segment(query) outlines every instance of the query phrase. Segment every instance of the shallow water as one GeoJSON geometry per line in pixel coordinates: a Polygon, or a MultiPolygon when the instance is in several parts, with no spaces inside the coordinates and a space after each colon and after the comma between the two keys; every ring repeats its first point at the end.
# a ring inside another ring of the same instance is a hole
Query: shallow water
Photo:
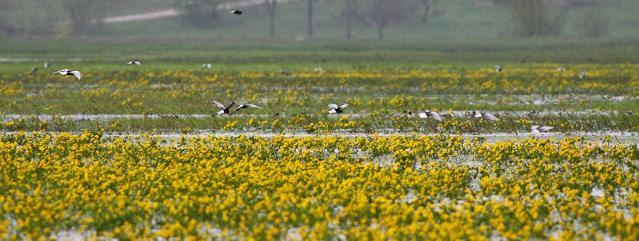
{"type": "MultiPolygon", "coordinates": [[[[81,121],[96,121],[101,120],[103,121],[117,119],[151,119],[174,118],[185,118],[202,119],[214,117],[223,117],[228,118],[249,116],[266,118],[275,116],[272,114],[236,114],[231,116],[199,113],[193,114],[77,114],[57,115],[41,114],[43,115],[21,114],[10,114],[0,115],[0,120],[7,121],[21,119],[31,119],[36,118],[40,120],[51,120],[55,118],[59,118],[64,120],[81,121]]],[[[585,110],[583,111],[541,111],[533,113],[529,111],[486,111],[503,117],[546,116],[590,116],[594,115],[605,116],[623,114],[631,115],[633,113],[625,113],[614,111],[603,112],[598,110],[585,110]]],[[[451,111],[447,112],[441,112],[444,118],[470,118],[466,115],[468,111],[451,111]],[[447,113],[451,117],[445,117],[447,113]]],[[[353,119],[369,117],[369,113],[347,113],[343,115],[330,115],[336,117],[347,117],[353,119]]],[[[400,114],[396,114],[386,115],[386,117],[395,117],[402,116],[401,112],[400,114]]],[[[280,117],[286,117],[288,113],[278,113],[280,117]]],[[[419,118],[415,114],[406,118],[419,118]]],[[[317,114],[307,114],[310,116],[320,116],[317,114]]]]}
{"type": "MultiPolygon", "coordinates": [[[[636,145],[639,141],[639,132],[580,132],[560,133],[556,132],[531,134],[533,133],[496,133],[474,134],[432,134],[410,133],[359,133],[337,132],[326,134],[312,134],[301,132],[280,132],[276,133],[270,132],[243,132],[239,131],[235,132],[222,132],[207,130],[203,130],[195,133],[163,132],[158,133],[140,132],[128,132],[124,133],[114,132],[106,132],[103,136],[107,138],[122,138],[126,137],[133,138],[144,138],[149,137],[170,140],[177,140],[183,138],[230,137],[246,136],[249,137],[258,137],[271,138],[279,136],[290,137],[342,137],[346,138],[365,137],[385,137],[396,136],[417,137],[424,136],[437,137],[441,136],[450,137],[462,137],[468,139],[473,139],[482,138],[485,142],[490,143],[509,141],[514,141],[528,138],[549,139],[554,139],[559,140],[568,137],[582,137],[585,141],[603,143],[608,142],[615,143],[636,145]]],[[[0,135],[12,135],[18,132],[0,132],[0,135]]],[[[60,132],[45,132],[51,134],[59,134],[60,132]]],[[[76,134],[80,134],[83,132],[69,132],[76,134]]]]}

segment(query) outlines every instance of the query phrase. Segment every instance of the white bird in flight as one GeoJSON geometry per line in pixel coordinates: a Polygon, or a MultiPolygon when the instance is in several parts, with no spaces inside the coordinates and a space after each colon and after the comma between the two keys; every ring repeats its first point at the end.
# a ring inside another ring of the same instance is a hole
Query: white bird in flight
{"type": "Polygon", "coordinates": [[[79,81],[81,78],[81,73],[79,71],[66,69],[62,69],[62,70],[57,71],[52,74],[58,74],[66,76],[69,75],[75,76],[79,81]]]}
{"type": "Polygon", "coordinates": [[[500,119],[490,113],[477,111],[472,111],[471,114],[472,114],[474,118],[481,119],[487,119],[493,121],[497,121],[500,119]]]}
{"type": "Polygon", "coordinates": [[[584,71],[580,71],[578,74],[578,76],[580,79],[584,79],[587,75],[588,74],[584,71]]]}
{"type": "Polygon", "coordinates": [[[257,108],[261,109],[262,107],[252,104],[248,104],[249,103],[245,104],[241,104],[234,112],[235,113],[239,112],[241,109],[250,108],[257,108]]]}
{"type": "Polygon", "coordinates": [[[128,62],[127,61],[127,65],[141,65],[141,62],[137,60],[132,60],[128,62]]]}
{"type": "Polygon", "coordinates": [[[425,119],[429,117],[431,117],[437,121],[439,122],[443,122],[443,120],[441,116],[436,112],[431,111],[427,110],[424,112],[422,112],[418,114],[419,118],[425,119]]]}
{"type": "Polygon", "coordinates": [[[330,110],[329,111],[330,114],[339,114],[343,113],[343,109],[344,109],[349,106],[347,105],[349,104],[343,104],[339,106],[335,104],[329,104],[328,106],[330,110]]]}
{"type": "Polygon", "coordinates": [[[205,69],[211,69],[212,68],[212,64],[208,63],[206,63],[202,65],[202,68],[205,69]]]}
{"type": "Polygon", "coordinates": [[[213,100],[212,99],[212,103],[216,105],[216,106],[221,110],[216,113],[219,115],[224,115],[222,114],[231,115],[230,108],[235,105],[235,101],[231,102],[232,103],[227,106],[226,106],[217,101],[213,100]]]}
{"type": "Polygon", "coordinates": [[[531,133],[536,134],[543,132],[547,132],[555,128],[553,127],[547,126],[543,126],[533,125],[531,128],[531,133]]]}

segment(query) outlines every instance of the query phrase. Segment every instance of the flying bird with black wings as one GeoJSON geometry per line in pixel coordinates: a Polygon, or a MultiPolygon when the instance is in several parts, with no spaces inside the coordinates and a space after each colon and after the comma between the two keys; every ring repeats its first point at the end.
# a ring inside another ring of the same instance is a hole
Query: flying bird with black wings
{"type": "Polygon", "coordinates": [[[57,71],[52,74],[58,74],[66,76],[75,76],[79,81],[82,77],[80,72],[76,70],[63,69],[58,71],[57,71]]]}
{"type": "Polygon", "coordinates": [[[231,102],[228,106],[226,106],[217,101],[213,100],[212,99],[212,103],[217,106],[220,110],[216,113],[219,115],[231,115],[230,109],[235,105],[235,101],[231,102]]]}
{"type": "Polygon", "coordinates": [[[329,109],[329,114],[339,114],[343,113],[343,111],[347,106],[348,108],[348,104],[343,104],[339,106],[336,104],[329,104],[328,106],[330,110],[329,109]]]}

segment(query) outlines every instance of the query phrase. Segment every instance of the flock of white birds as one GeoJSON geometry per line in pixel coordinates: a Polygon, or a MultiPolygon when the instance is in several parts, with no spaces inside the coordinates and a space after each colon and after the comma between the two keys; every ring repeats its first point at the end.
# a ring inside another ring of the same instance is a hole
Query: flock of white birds
{"type": "MultiPolygon", "coordinates": [[[[241,110],[247,108],[257,108],[261,109],[262,107],[254,104],[246,103],[238,105],[236,109],[231,109],[237,103],[233,100],[229,105],[225,105],[217,101],[213,100],[212,103],[220,110],[216,113],[219,115],[232,115],[237,113],[241,110]]],[[[497,121],[500,119],[493,114],[486,112],[474,111],[467,113],[475,119],[491,121],[497,121]]],[[[419,112],[417,116],[422,119],[431,118],[439,122],[443,122],[444,120],[441,114],[433,111],[427,110],[423,112],[419,112]]],[[[345,104],[338,105],[336,104],[329,104],[328,114],[342,114],[349,105],[345,104]]],[[[53,73],[65,76],[73,76],[79,80],[82,78],[81,72],[77,70],[63,69],[53,73]]],[[[548,132],[554,129],[554,127],[533,125],[531,128],[531,133],[536,134],[544,132],[548,132]]],[[[142,65],[141,61],[137,60],[132,60],[126,63],[128,65],[142,65]]],[[[495,71],[500,73],[504,71],[503,65],[495,65],[495,71]]],[[[203,70],[212,68],[212,64],[206,63],[202,65],[203,70]]],[[[577,74],[579,78],[585,78],[586,74],[583,70],[577,74]]],[[[557,71],[563,72],[567,70],[563,67],[558,67],[557,71]]],[[[230,12],[239,15],[243,12],[237,10],[230,12]]],[[[50,67],[50,63],[46,62],[44,64],[44,68],[50,67]]],[[[36,67],[33,72],[37,71],[36,67]]],[[[410,112],[409,116],[413,116],[410,112]]]]}
{"type": "MultiPolygon", "coordinates": [[[[248,103],[238,105],[233,111],[232,107],[236,105],[235,100],[228,105],[226,105],[214,100],[211,102],[220,110],[216,113],[219,115],[232,115],[239,112],[241,110],[247,108],[263,108],[257,105],[248,103]]],[[[476,119],[491,121],[497,121],[500,119],[491,113],[478,111],[474,111],[467,113],[471,116],[476,119]]],[[[442,115],[434,111],[426,110],[426,111],[418,113],[418,117],[422,119],[431,118],[439,122],[444,122],[442,115]]],[[[53,73],[65,76],[73,76],[79,80],[83,79],[80,71],[67,69],[63,69],[53,73]]],[[[340,105],[334,104],[329,104],[329,114],[342,114],[349,105],[345,104],[340,105]]],[[[550,131],[555,128],[548,126],[542,126],[534,125],[531,129],[533,134],[550,131]]],[[[141,61],[137,60],[132,60],[126,63],[128,65],[142,65],[141,61]]],[[[500,65],[495,65],[495,71],[499,73],[504,72],[504,67],[500,65]]],[[[235,9],[229,12],[235,15],[243,15],[242,11],[238,9],[235,9]]],[[[211,69],[213,64],[206,63],[202,65],[202,69],[211,69]]],[[[579,78],[586,78],[586,71],[581,71],[577,74],[579,78]]],[[[562,72],[566,71],[566,67],[558,67],[557,71],[562,72]]],[[[45,62],[43,67],[47,68],[51,67],[49,63],[45,62]]],[[[32,72],[36,72],[39,68],[34,68],[32,72]]]]}

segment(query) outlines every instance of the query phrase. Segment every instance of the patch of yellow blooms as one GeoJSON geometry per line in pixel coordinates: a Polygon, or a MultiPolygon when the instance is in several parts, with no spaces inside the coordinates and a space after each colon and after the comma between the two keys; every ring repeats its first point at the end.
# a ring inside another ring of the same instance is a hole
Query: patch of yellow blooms
{"type": "Polygon", "coordinates": [[[291,239],[316,240],[336,239],[361,240],[488,240],[492,237],[521,240],[540,239],[571,240],[590,240],[611,237],[620,240],[639,240],[639,184],[638,169],[639,151],[636,147],[618,144],[586,142],[576,137],[557,141],[532,139],[509,142],[487,143],[455,137],[271,137],[213,137],[166,140],[150,136],[138,137],[106,138],[99,133],[49,134],[35,132],[0,135],[0,240],[38,240],[55,238],[64,231],[78,233],[87,239],[108,238],[152,240],[157,237],[196,240],[215,238],[238,240],[291,239]]]}

